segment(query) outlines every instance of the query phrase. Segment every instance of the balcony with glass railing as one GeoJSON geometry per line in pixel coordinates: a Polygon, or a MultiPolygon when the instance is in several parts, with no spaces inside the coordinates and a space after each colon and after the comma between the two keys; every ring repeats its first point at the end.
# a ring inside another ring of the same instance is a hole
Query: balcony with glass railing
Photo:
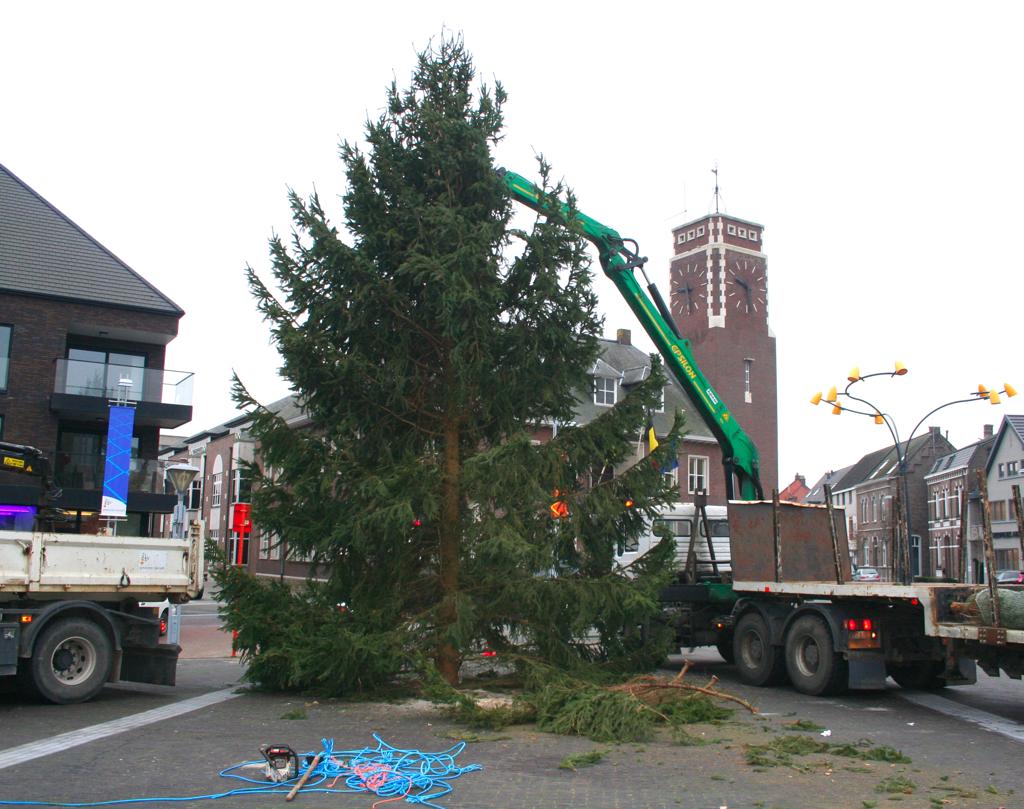
{"type": "Polygon", "coordinates": [[[78,418],[102,416],[111,402],[124,401],[136,407],[136,424],[169,428],[177,427],[191,420],[194,374],[190,372],[140,367],[132,365],[95,362],[78,359],[61,358],[55,361],[55,379],[50,409],[59,415],[78,418]]]}
{"type": "MultiPolygon", "coordinates": [[[[52,456],[54,460],[54,476],[58,486],[68,489],[102,490],[103,480],[105,465],[105,455],[98,453],[73,453],[57,450],[52,456]]],[[[153,494],[167,494],[164,479],[164,463],[157,459],[131,457],[128,488],[130,492],[143,492],[153,494]]]]}

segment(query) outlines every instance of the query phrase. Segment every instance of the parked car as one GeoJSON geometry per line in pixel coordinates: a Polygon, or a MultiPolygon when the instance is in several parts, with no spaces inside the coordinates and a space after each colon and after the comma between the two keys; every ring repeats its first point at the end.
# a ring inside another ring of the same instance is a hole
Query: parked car
{"type": "Polygon", "coordinates": [[[868,567],[863,567],[855,569],[852,578],[853,581],[862,582],[877,582],[881,580],[880,574],[876,569],[868,567]]]}
{"type": "Polygon", "coordinates": [[[996,580],[998,584],[1024,584],[1024,571],[1016,570],[1009,570],[997,571],[997,575],[996,580]]]}

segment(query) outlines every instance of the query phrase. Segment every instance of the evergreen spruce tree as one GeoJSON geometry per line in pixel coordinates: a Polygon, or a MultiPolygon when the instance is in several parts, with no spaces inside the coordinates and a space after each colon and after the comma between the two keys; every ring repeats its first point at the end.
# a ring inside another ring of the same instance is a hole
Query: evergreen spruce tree
{"type": "Polygon", "coordinates": [[[319,198],[291,197],[295,228],[290,245],[273,238],[270,251],[280,299],[249,269],[249,282],[283,359],[282,370],[313,426],[296,430],[257,403],[236,379],[236,399],[251,409],[263,465],[254,469],[254,522],[280,539],[291,554],[312,558],[325,581],[298,592],[248,579],[236,571],[222,573],[230,621],[251,661],[251,675],[271,686],[311,686],[340,691],[379,683],[417,659],[431,660],[448,683],[457,683],[462,660],[487,646],[512,657],[519,652],[562,667],[594,662],[628,669],[665,653],[665,633],[657,625],[657,594],[672,568],[672,543],[665,541],[627,572],[614,567],[614,555],[674,493],[659,468],[671,457],[674,435],[650,458],[637,462],[637,439],[666,382],[656,360],[649,378],[607,413],[586,426],[570,427],[577,395],[589,395],[601,326],[586,245],[574,225],[537,218],[526,232],[511,228],[512,205],[493,164],[491,150],[501,137],[503,88],[476,87],[472,61],[460,39],[447,39],[421,53],[408,90],[390,86],[385,113],[365,127],[366,150],[347,142],[340,150],[347,177],[343,232],[331,224],[319,198]],[[554,441],[536,446],[530,438],[539,423],[562,424],[554,441]],[[570,516],[552,520],[549,509],[557,488],[570,516]],[[608,466],[621,473],[601,482],[608,466]]]}

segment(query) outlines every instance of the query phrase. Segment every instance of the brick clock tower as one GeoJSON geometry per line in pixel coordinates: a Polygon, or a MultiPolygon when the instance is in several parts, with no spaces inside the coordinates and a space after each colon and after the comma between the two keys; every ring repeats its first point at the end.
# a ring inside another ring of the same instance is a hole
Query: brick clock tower
{"type": "MultiPolygon", "coordinates": [[[[766,256],[761,250],[763,226],[716,212],[673,229],[674,249],[670,272],[670,309],[681,335],[689,340],[699,366],[759,449],[761,482],[767,498],[778,485],[778,437],[776,352],[775,339],[769,328],[766,256]]],[[[708,503],[725,504],[724,476],[718,447],[686,440],[683,446],[680,473],[682,494],[687,498],[695,466],[699,470],[701,457],[708,457],[708,503]]]]}

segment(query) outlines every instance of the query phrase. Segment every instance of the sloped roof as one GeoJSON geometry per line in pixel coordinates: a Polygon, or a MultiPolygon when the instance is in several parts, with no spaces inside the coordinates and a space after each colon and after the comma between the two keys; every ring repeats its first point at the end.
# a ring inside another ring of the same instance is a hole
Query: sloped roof
{"type": "MultiPolygon", "coordinates": [[[[895,473],[899,456],[894,446],[888,446],[865,455],[853,465],[845,468],[841,477],[836,472],[836,478],[833,482],[822,480],[812,488],[812,495],[818,496],[815,491],[820,483],[829,482],[834,491],[846,490],[870,480],[882,480],[895,473]]],[[[912,439],[909,443],[905,441],[899,445],[909,462],[936,437],[930,431],[912,439]]],[[[948,440],[940,435],[938,439],[950,446],[948,440]]],[[[809,494],[807,502],[811,502],[809,494]]]]}
{"type": "Polygon", "coordinates": [[[6,168],[0,164],[0,292],[14,293],[146,311],[182,317],[183,310],[6,168]]]}
{"type": "Polygon", "coordinates": [[[935,475],[952,470],[968,467],[972,465],[982,466],[987,459],[995,440],[995,436],[990,436],[947,455],[941,456],[936,459],[926,478],[935,475]]]}
{"type": "Polygon", "coordinates": [[[995,437],[994,443],[989,455],[986,466],[987,472],[991,472],[991,467],[1006,434],[1010,432],[1014,432],[1020,444],[1024,445],[1024,415],[1005,415],[1002,423],[995,437]]]}
{"type": "Polygon", "coordinates": [[[804,503],[825,503],[824,485],[829,485],[836,489],[836,482],[841,481],[846,474],[852,469],[852,465],[840,469],[827,472],[813,484],[804,499],[804,503]]]}

